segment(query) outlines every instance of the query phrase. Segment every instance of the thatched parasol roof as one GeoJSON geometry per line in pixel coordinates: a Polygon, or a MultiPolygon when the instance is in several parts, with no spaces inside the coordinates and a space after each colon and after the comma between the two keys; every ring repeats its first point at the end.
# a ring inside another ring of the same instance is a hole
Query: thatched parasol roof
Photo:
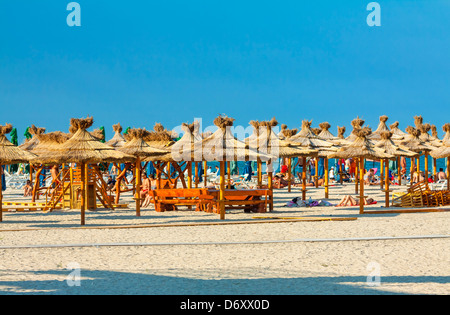
{"type": "MultiPolygon", "coordinates": [[[[276,158],[275,156],[260,153],[252,149],[246,144],[235,137],[231,131],[231,128],[235,119],[224,116],[219,116],[214,120],[214,124],[218,127],[217,131],[213,133],[210,137],[204,139],[200,142],[202,150],[202,160],[209,161],[250,161],[260,159],[265,161],[276,158]]],[[[191,155],[190,160],[195,160],[195,158],[198,154],[193,146],[190,151],[191,155]]],[[[186,159],[185,154],[182,154],[184,160],[186,159]]]]}
{"type": "Polygon", "coordinates": [[[160,159],[163,161],[191,161],[192,153],[194,154],[194,161],[201,161],[202,159],[201,140],[202,142],[203,137],[200,133],[200,124],[198,121],[194,121],[194,122],[190,124],[186,123],[182,123],[181,128],[183,132],[182,138],[167,148],[171,151],[160,159]],[[190,152],[191,148],[194,152],[190,152]]]}
{"type": "Polygon", "coordinates": [[[31,139],[27,139],[24,144],[23,144],[18,147],[24,150],[29,151],[30,151],[34,149],[39,143],[39,139],[38,139],[37,135],[44,134],[46,130],[45,128],[41,128],[34,126],[36,125],[30,125],[32,126],[28,128],[28,132],[32,135],[32,138],[31,139]]]}
{"type": "MultiPolygon", "coordinates": [[[[148,133],[144,138],[144,141],[151,146],[156,148],[163,149],[168,147],[174,144],[175,142],[172,137],[173,137],[173,132],[171,132],[164,128],[161,123],[156,123],[154,126],[153,131],[148,133]]],[[[127,139],[128,140],[126,135],[125,139],[127,139]]]]}
{"type": "Polygon", "coordinates": [[[89,117],[85,119],[71,119],[71,130],[77,130],[73,136],[67,141],[57,147],[54,159],[60,163],[90,163],[113,162],[118,162],[118,163],[135,161],[135,157],[115,150],[115,149],[99,141],[86,130],[91,127],[93,123],[93,117],[89,117]]]}
{"type": "Polygon", "coordinates": [[[428,151],[435,149],[436,148],[432,146],[427,144],[422,140],[420,138],[420,134],[421,134],[420,130],[410,126],[408,126],[406,130],[408,134],[408,136],[404,139],[400,141],[395,142],[402,146],[411,151],[417,152],[428,151]]]}
{"type": "Polygon", "coordinates": [[[441,146],[442,142],[442,141],[436,138],[433,138],[429,133],[429,132],[431,129],[431,125],[427,123],[425,124],[419,125],[418,129],[419,129],[421,133],[419,137],[419,138],[427,144],[431,146],[437,147],[441,146]]]}
{"type": "Polygon", "coordinates": [[[0,165],[7,165],[19,163],[24,163],[28,162],[35,157],[35,155],[24,150],[12,144],[5,136],[10,133],[13,128],[11,124],[7,124],[4,126],[0,126],[0,165]]]}
{"type": "Polygon", "coordinates": [[[364,125],[365,121],[360,118],[358,117],[353,120],[352,120],[351,124],[353,128],[352,132],[351,133],[346,139],[348,141],[352,142],[358,138],[358,137],[356,134],[357,131],[361,130],[362,126],[364,125]]]}
{"type": "Polygon", "coordinates": [[[106,144],[112,147],[117,148],[124,146],[126,142],[125,138],[122,134],[122,131],[123,129],[120,123],[113,125],[113,130],[115,133],[113,137],[109,141],[104,144],[106,144]]]}
{"type": "Polygon", "coordinates": [[[291,137],[298,133],[298,129],[288,129],[286,124],[282,124],[281,127],[281,129],[278,135],[279,139],[283,140],[291,137]]]}
{"type": "Polygon", "coordinates": [[[339,158],[343,159],[354,158],[381,159],[391,159],[395,156],[386,153],[383,149],[378,148],[367,138],[372,132],[370,128],[366,127],[358,130],[353,131],[356,138],[351,144],[340,149],[337,152],[330,155],[329,158],[339,158]]]}
{"type": "Polygon", "coordinates": [[[318,137],[329,142],[339,145],[349,144],[350,142],[346,141],[343,136],[345,132],[345,127],[338,127],[339,133],[340,131],[340,137],[336,137],[328,130],[332,127],[331,126],[328,122],[324,122],[319,124],[320,129],[321,127],[321,131],[318,135],[318,137]],[[339,130],[339,128],[344,128],[342,129],[339,130]]]}
{"type": "Polygon", "coordinates": [[[128,135],[131,139],[125,143],[122,147],[117,148],[117,150],[126,154],[131,155],[137,158],[138,157],[147,161],[149,160],[153,160],[157,157],[161,156],[167,153],[169,151],[151,147],[142,139],[148,135],[149,131],[142,129],[128,129],[128,135]]]}
{"type": "Polygon", "coordinates": [[[278,123],[274,117],[272,120],[259,122],[257,121],[251,121],[250,124],[254,127],[253,134],[244,141],[249,145],[249,147],[262,153],[267,153],[278,157],[285,158],[308,156],[316,156],[318,152],[314,150],[299,147],[297,144],[286,140],[282,140],[274,133],[272,128],[276,127],[278,123]]]}
{"type": "Polygon", "coordinates": [[[448,123],[443,126],[443,131],[446,133],[441,147],[434,150],[429,153],[432,157],[437,159],[442,158],[449,158],[450,156],[450,124],[448,123]]]}
{"type": "MultiPolygon", "coordinates": [[[[368,138],[372,140],[378,141],[382,139],[381,137],[381,133],[386,131],[388,132],[390,131],[386,124],[387,120],[388,120],[388,116],[384,115],[379,118],[380,121],[379,124],[377,128],[368,138]]],[[[391,137],[394,140],[399,140],[403,139],[403,137],[392,134],[391,137]]]]}
{"type": "Polygon", "coordinates": [[[58,146],[70,139],[70,135],[59,131],[51,132],[51,133],[35,135],[39,143],[31,152],[37,156],[29,162],[36,164],[59,164],[59,160],[56,158],[56,154],[58,154],[58,146]]]}
{"type": "Polygon", "coordinates": [[[403,138],[403,139],[409,135],[398,128],[399,124],[399,122],[397,121],[390,125],[391,131],[397,138],[395,139],[403,138]]]}
{"type": "Polygon", "coordinates": [[[302,130],[297,134],[291,137],[286,139],[287,140],[293,142],[299,146],[311,150],[318,150],[318,157],[327,157],[330,153],[338,151],[339,146],[331,142],[323,140],[313,133],[311,129],[311,125],[312,121],[304,120],[302,123],[302,130]]]}
{"type": "Polygon", "coordinates": [[[338,135],[337,137],[342,140],[342,139],[345,140],[345,136],[344,136],[346,131],[346,127],[345,126],[341,127],[338,126],[337,129],[338,127],[338,135]]]}
{"type": "Polygon", "coordinates": [[[374,147],[384,150],[385,153],[398,157],[414,157],[419,156],[417,152],[410,151],[395,144],[391,139],[393,135],[391,131],[382,131],[380,134],[381,140],[376,143],[374,147]]]}

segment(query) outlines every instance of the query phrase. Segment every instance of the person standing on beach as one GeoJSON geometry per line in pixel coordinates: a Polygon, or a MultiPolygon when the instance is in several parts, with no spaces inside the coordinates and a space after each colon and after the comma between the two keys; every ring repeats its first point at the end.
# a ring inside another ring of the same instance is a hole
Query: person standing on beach
{"type": "Polygon", "coordinates": [[[443,172],[443,168],[440,168],[438,173],[437,176],[438,180],[446,180],[447,178],[446,174],[443,172]]]}

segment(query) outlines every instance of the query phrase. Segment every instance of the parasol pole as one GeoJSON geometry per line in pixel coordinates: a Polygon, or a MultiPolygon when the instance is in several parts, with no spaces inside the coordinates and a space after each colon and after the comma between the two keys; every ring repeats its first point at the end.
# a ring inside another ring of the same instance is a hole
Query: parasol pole
{"type": "Polygon", "coordinates": [[[389,173],[389,165],[388,160],[386,160],[385,165],[385,207],[388,208],[389,206],[389,192],[390,194],[389,186],[390,182],[389,173]]]}
{"type": "Polygon", "coordinates": [[[355,158],[355,165],[356,163],[355,172],[355,194],[358,194],[358,181],[359,183],[358,179],[358,176],[359,160],[358,158],[355,158]]]}
{"type": "MultiPolygon", "coordinates": [[[[225,162],[227,163],[227,183],[228,183],[227,185],[228,189],[231,189],[231,162],[229,161],[225,162]]],[[[259,174],[260,168],[259,168],[260,166],[258,165],[258,182],[259,180],[259,174]]],[[[259,186],[259,183],[258,184],[259,186]]]]}
{"type": "Polygon", "coordinates": [[[204,186],[206,189],[207,185],[207,161],[202,162],[204,163],[204,186]]]}
{"type": "Polygon", "coordinates": [[[318,188],[318,158],[315,158],[315,187],[318,188]]]}
{"type": "Polygon", "coordinates": [[[198,163],[196,162],[194,162],[194,173],[195,175],[194,174],[195,181],[194,179],[195,188],[198,188],[198,163]]]}
{"type": "Polygon", "coordinates": [[[135,179],[136,187],[135,197],[136,201],[136,216],[139,217],[140,217],[140,206],[141,198],[140,194],[141,190],[141,168],[140,166],[141,162],[140,157],[137,157],[135,167],[136,181],[135,179]]]}
{"type": "Polygon", "coordinates": [[[384,184],[384,160],[382,159],[380,159],[380,189],[383,190],[384,184]]]}
{"type": "Polygon", "coordinates": [[[428,188],[428,153],[427,151],[425,152],[424,161],[425,165],[424,169],[426,184],[428,188]]]}
{"type": "Polygon", "coordinates": [[[447,157],[447,190],[450,190],[450,157],[447,157]]]}
{"type": "Polygon", "coordinates": [[[303,157],[302,160],[303,167],[302,168],[302,200],[306,201],[306,157],[303,157]]]}
{"type": "Polygon", "coordinates": [[[80,163],[81,183],[81,203],[80,201],[81,208],[81,225],[85,225],[85,209],[86,205],[85,186],[85,163],[80,163]]]}
{"type": "Polygon", "coordinates": [[[288,158],[288,192],[291,192],[291,158],[288,158]]]}
{"type": "MultiPolygon", "coordinates": [[[[3,211],[2,206],[3,194],[3,190],[2,183],[3,185],[1,178],[0,178],[0,221],[1,223],[3,220],[3,211]]],[[[1,174],[4,174],[3,173],[2,166],[0,163],[0,170],[1,174]]],[[[1,176],[3,175],[1,175],[0,177],[3,177],[1,176]]]]}
{"type": "Polygon", "coordinates": [[[225,169],[225,163],[224,161],[220,161],[220,184],[219,199],[220,219],[221,220],[225,220],[225,206],[224,202],[225,184],[225,172],[224,167],[225,169]]]}
{"type": "Polygon", "coordinates": [[[270,160],[270,170],[268,164],[268,171],[269,169],[268,176],[268,188],[270,192],[269,197],[270,202],[269,205],[269,211],[272,212],[273,210],[273,179],[272,164],[272,160],[270,160]]]}
{"type": "Polygon", "coordinates": [[[437,159],[433,158],[433,177],[436,182],[437,179],[437,169],[436,160],[437,159]]]}
{"type": "Polygon", "coordinates": [[[324,162],[324,167],[325,175],[324,173],[325,179],[324,178],[325,193],[325,199],[328,199],[329,197],[329,176],[328,163],[328,159],[329,158],[325,157],[324,162]]]}
{"type": "Polygon", "coordinates": [[[360,177],[360,214],[363,214],[364,212],[364,172],[364,158],[362,157],[361,156],[359,161],[360,167],[359,166],[360,177]]]}
{"type": "Polygon", "coordinates": [[[397,165],[398,175],[397,173],[398,179],[398,184],[400,187],[401,183],[401,179],[402,177],[401,170],[401,164],[400,166],[401,157],[397,157],[397,165]]]}

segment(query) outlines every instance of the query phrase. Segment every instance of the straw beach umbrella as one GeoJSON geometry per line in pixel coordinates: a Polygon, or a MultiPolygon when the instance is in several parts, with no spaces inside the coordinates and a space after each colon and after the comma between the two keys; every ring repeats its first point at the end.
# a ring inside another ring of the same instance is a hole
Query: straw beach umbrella
{"type": "MultiPolygon", "coordinates": [[[[118,148],[117,150],[131,156],[135,157],[135,166],[136,188],[136,193],[135,197],[136,201],[136,216],[140,216],[140,208],[141,200],[140,202],[141,182],[141,163],[142,159],[148,160],[166,154],[167,150],[158,149],[150,146],[142,139],[150,133],[144,129],[130,129],[128,132],[128,136],[130,140],[126,142],[123,146],[118,148]]],[[[118,199],[120,194],[120,179],[118,179],[116,185],[116,203],[118,203],[118,199]]]]}
{"type": "MultiPolygon", "coordinates": [[[[380,134],[381,140],[376,143],[375,147],[381,149],[386,153],[393,156],[398,159],[401,157],[406,157],[413,158],[418,155],[418,153],[404,149],[397,145],[391,140],[393,135],[391,131],[382,131],[380,134]]],[[[389,185],[390,181],[389,176],[389,164],[387,160],[384,162],[385,168],[385,206],[389,208],[389,185]]],[[[401,178],[399,175],[399,186],[401,178]]]]}
{"type": "MultiPolygon", "coordinates": [[[[421,153],[430,154],[428,153],[436,148],[426,143],[421,139],[420,138],[421,133],[420,130],[410,126],[409,125],[406,129],[408,136],[404,138],[404,139],[397,142],[396,143],[410,151],[421,153]]],[[[419,167],[420,167],[419,163],[417,163],[417,171],[419,174],[420,170],[419,167]]],[[[411,174],[413,170],[411,168],[411,174]]],[[[413,165],[413,163],[410,164],[413,165]]]]}
{"type": "MultiPolygon", "coordinates": [[[[27,138],[25,142],[21,145],[19,147],[24,150],[29,151],[33,150],[39,143],[38,135],[43,134],[45,133],[46,129],[37,127],[35,125],[31,125],[27,130],[31,138],[27,138]]],[[[32,183],[33,175],[33,168],[32,164],[29,164],[29,172],[30,180],[32,183]]]]}
{"type": "MultiPolygon", "coordinates": [[[[185,161],[188,174],[188,182],[187,184],[188,188],[193,188],[192,163],[194,163],[195,183],[195,188],[198,188],[199,178],[199,169],[198,165],[202,163],[202,157],[201,142],[203,138],[200,132],[200,124],[197,120],[192,123],[182,123],[181,128],[183,132],[183,136],[176,142],[169,147],[170,153],[163,157],[163,160],[171,161],[173,166],[178,162],[185,161]],[[193,148],[194,152],[193,158],[190,151],[193,148]]],[[[204,173],[204,185],[206,188],[207,182],[207,176],[206,171],[204,173]]],[[[207,169],[207,162],[203,161],[205,170],[207,169]]],[[[183,173],[181,164],[178,164],[179,170],[183,173]]]]}
{"type": "Polygon", "coordinates": [[[46,130],[45,128],[41,128],[34,126],[36,125],[31,125],[28,129],[29,133],[33,136],[32,137],[31,139],[28,139],[21,145],[18,147],[20,148],[27,151],[30,151],[39,144],[39,140],[37,136],[37,135],[44,134],[46,130]]]}
{"type": "MultiPolygon", "coordinates": [[[[29,162],[33,157],[34,159],[34,154],[28,152],[12,144],[5,136],[10,133],[13,128],[11,124],[7,124],[0,127],[0,169],[4,165],[8,165],[20,163],[25,163],[29,162]]],[[[2,182],[0,179],[0,223],[2,220],[2,205],[3,193],[2,182]]],[[[2,175],[4,170],[1,170],[2,175]]]]}
{"type": "Polygon", "coordinates": [[[114,148],[118,148],[124,146],[126,142],[126,140],[124,136],[122,135],[122,131],[123,129],[120,123],[117,124],[112,126],[115,133],[114,135],[106,144],[114,148]]]}
{"type": "Polygon", "coordinates": [[[81,191],[81,225],[85,225],[85,210],[87,209],[88,193],[87,187],[88,175],[88,165],[105,162],[118,163],[134,162],[135,157],[118,151],[111,147],[101,142],[87,131],[93,124],[93,118],[89,117],[84,119],[71,119],[71,131],[76,131],[71,138],[62,144],[55,148],[54,160],[59,164],[66,163],[75,163],[80,166],[81,172],[81,180],[82,184],[81,191]]]}
{"type": "Polygon", "coordinates": [[[443,158],[447,158],[447,190],[450,190],[450,158],[449,160],[450,154],[450,124],[448,123],[443,126],[443,131],[446,133],[444,138],[442,142],[442,146],[441,147],[431,151],[430,154],[433,158],[438,159],[443,158]]]}
{"type": "Polygon", "coordinates": [[[399,129],[399,122],[397,121],[390,125],[391,132],[397,137],[394,139],[403,139],[408,136],[408,133],[404,132],[403,131],[399,129]]]}
{"type": "MultiPolygon", "coordinates": [[[[224,197],[225,187],[225,175],[224,171],[225,167],[225,162],[230,161],[255,161],[259,159],[266,161],[276,158],[275,156],[261,153],[249,147],[249,145],[244,142],[237,139],[231,131],[231,130],[235,119],[224,116],[219,116],[214,120],[214,124],[219,128],[211,136],[201,141],[201,147],[203,154],[203,160],[210,161],[218,161],[220,164],[220,191],[219,195],[220,201],[220,218],[221,220],[225,219],[224,197]]],[[[191,149],[191,159],[195,159],[194,148],[191,149]]]]}
{"type": "Polygon", "coordinates": [[[359,158],[360,186],[360,214],[364,214],[364,201],[366,197],[364,195],[364,158],[375,159],[390,159],[395,156],[388,154],[382,149],[375,147],[374,142],[369,141],[368,137],[372,132],[370,128],[366,127],[359,130],[354,130],[355,139],[352,144],[339,149],[339,151],[335,153],[330,155],[330,158],[341,158],[345,159],[350,158],[359,158]]]}
{"type": "MultiPolygon", "coordinates": [[[[327,170],[325,176],[325,193],[326,199],[328,196],[328,155],[338,150],[339,146],[335,143],[323,140],[313,133],[311,129],[312,121],[304,120],[302,122],[302,128],[300,132],[293,136],[288,138],[287,140],[295,143],[302,148],[304,148],[317,151],[317,156],[320,157],[325,158],[325,169],[327,170]]],[[[303,156],[302,159],[303,168],[302,169],[302,199],[306,201],[306,157],[303,156]]],[[[316,181],[316,187],[318,187],[318,162],[316,158],[316,181]]]]}
{"type": "MultiPolygon", "coordinates": [[[[254,128],[254,132],[246,141],[250,147],[262,153],[267,153],[280,158],[288,158],[288,191],[290,191],[291,185],[291,158],[298,157],[317,156],[318,152],[319,151],[306,148],[302,148],[295,143],[287,140],[282,140],[274,133],[272,128],[276,127],[278,123],[274,117],[272,120],[259,122],[255,121],[250,122],[254,128]]],[[[272,190],[272,161],[270,164],[270,170],[268,173],[270,190],[272,190]]],[[[258,160],[258,184],[261,185],[261,164],[258,160]]]]}

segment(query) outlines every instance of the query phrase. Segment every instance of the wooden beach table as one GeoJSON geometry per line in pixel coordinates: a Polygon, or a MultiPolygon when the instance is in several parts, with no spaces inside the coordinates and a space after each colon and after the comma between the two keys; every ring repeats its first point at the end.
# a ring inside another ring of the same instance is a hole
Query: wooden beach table
{"type": "MultiPolygon", "coordinates": [[[[263,213],[267,212],[267,206],[270,205],[270,197],[272,196],[272,192],[268,189],[226,189],[224,192],[224,200],[225,210],[244,209],[245,212],[263,213]]],[[[220,214],[220,210],[219,199],[220,191],[211,189],[207,192],[214,197],[213,201],[214,201],[212,212],[220,214]]]]}
{"type": "MultiPolygon", "coordinates": [[[[220,191],[215,189],[197,188],[191,189],[158,189],[150,191],[155,205],[155,212],[176,211],[178,206],[194,206],[197,211],[203,211],[211,213],[216,213],[220,214],[220,191]]],[[[267,189],[226,189],[224,192],[224,204],[226,210],[242,209],[246,212],[265,213],[270,202],[271,191],[267,189]]]]}

